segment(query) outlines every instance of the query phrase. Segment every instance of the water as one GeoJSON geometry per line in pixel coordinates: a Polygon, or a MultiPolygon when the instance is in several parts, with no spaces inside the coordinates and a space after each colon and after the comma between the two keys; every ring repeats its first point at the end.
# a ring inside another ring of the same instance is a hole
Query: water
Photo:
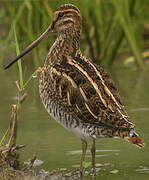
{"type": "MultiPolygon", "coordinates": [[[[118,87],[128,113],[132,120],[136,125],[137,132],[142,138],[146,144],[145,148],[139,149],[124,140],[118,139],[107,139],[99,140],[96,144],[97,147],[96,164],[99,179],[106,180],[124,180],[124,178],[128,180],[136,179],[137,180],[148,180],[149,176],[149,148],[148,144],[149,140],[149,135],[148,131],[149,123],[149,83],[148,79],[149,75],[149,71],[142,72],[132,68],[127,68],[115,67],[110,72],[111,75],[118,87]]],[[[37,158],[45,163],[40,166],[46,170],[58,169],[67,170],[74,170],[79,166],[81,151],[81,144],[79,139],[72,134],[68,132],[49,116],[42,104],[39,96],[38,87],[38,77],[32,79],[26,90],[28,97],[22,106],[19,116],[18,138],[17,141],[18,144],[25,144],[28,146],[23,150],[21,150],[21,159],[26,160],[36,154],[37,158]]],[[[16,103],[17,95],[17,91],[13,82],[18,79],[18,73],[14,66],[10,70],[6,71],[0,70],[0,98],[1,102],[0,107],[0,139],[9,125],[11,105],[16,103]]],[[[91,161],[91,156],[89,150],[86,157],[86,161],[91,161]]],[[[32,74],[33,70],[31,70],[25,73],[25,77],[29,76],[29,74],[32,74]]],[[[89,148],[91,144],[89,143],[89,148]]]]}

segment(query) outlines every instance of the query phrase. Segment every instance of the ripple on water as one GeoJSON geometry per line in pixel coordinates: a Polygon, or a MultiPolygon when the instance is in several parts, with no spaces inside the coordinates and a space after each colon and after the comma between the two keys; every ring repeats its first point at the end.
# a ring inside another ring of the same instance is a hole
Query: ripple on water
{"type": "Polygon", "coordinates": [[[111,169],[110,173],[115,174],[116,174],[120,171],[116,169],[112,170],[111,169]]]}
{"type": "Polygon", "coordinates": [[[144,108],[146,107],[142,108],[138,108],[130,109],[131,112],[136,112],[145,111],[149,111],[149,108],[144,108]]]}
{"type": "MultiPolygon", "coordinates": [[[[43,164],[43,161],[38,159],[36,159],[33,164],[33,167],[39,166],[43,164]]],[[[31,161],[25,161],[24,164],[26,165],[30,165],[31,163],[31,161]]]]}
{"type": "Polygon", "coordinates": [[[141,168],[134,170],[140,173],[149,173],[149,168],[145,167],[141,167],[143,166],[139,167],[141,168]]]}
{"type": "MultiPolygon", "coordinates": [[[[76,150],[74,151],[69,151],[68,150],[67,155],[73,155],[82,154],[82,150],[76,150]]],[[[96,153],[101,152],[120,152],[120,150],[116,149],[112,149],[114,150],[96,150],[96,153]]],[[[87,149],[87,153],[90,153],[89,149],[88,151],[87,149]]]]}
{"type": "MultiPolygon", "coordinates": [[[[96,154],[96,158],[99,157],[103,157],[110,156],[108,154],[104,154],[100,155],[96,154]]],[[[90,155],[86,155],[86,157],[93,157],[90,155]]]]}

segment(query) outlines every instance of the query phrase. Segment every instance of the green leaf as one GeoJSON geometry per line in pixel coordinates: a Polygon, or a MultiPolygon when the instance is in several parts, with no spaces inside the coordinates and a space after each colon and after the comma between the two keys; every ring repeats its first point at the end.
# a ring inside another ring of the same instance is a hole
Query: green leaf
{"type": "Polygon", "coordinates": [[[84,168],[89,168],[87,167],[91,166],[91,162],[86,162],[84,160],[82,164],[84,168]]]}
{"type": "MultiPolygon", "coordinates": [[[[22,90],[23,88],[23,79],[22,66],[21,59],[19,60],[18,61],[19,74],[20,82],[20,86],[22,90]]],[[[13,24],[14,36],[15,36],[16,48],[16,52],[18,56],[20,53],[20,51],[17,37],[16,33],[15,24],[13,24]]]]}

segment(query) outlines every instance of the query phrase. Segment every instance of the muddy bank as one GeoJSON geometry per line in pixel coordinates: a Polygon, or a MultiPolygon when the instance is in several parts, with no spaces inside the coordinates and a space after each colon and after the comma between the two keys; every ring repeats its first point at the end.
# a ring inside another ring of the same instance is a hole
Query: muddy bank
{"type": "MultiPolygon", "coordinates": [[[[36,166],[36,162],[39,161],[36,157],[33,157],[30,161],[26,162],[22,162],[20,161],[20,157],[19,150],[26,147],[24,146],[26,145],[20,145],[16,144],[17,137],[18,121],[18,112],[23,101],[26,99],[27,95],[25,92],[22,96],[20,96],[19,100],[17,105],[12,105],[12,110],[10,120],[10,125],[8,129],[5,134],[0,141],[0,180],[71,180],[75,180],[79,179],[80,174],[79,171],[75,171],[71,172],[54,170],[50,171],[46,171],[42,169],[36,168],[33,167],[36,166]],[[8,139],[6,143],[4,143],[4,139],[8,139]]],[[[17,82],[16,85],[19,87],[17,82]]]]}
{"type": "Polygon", "coordinates": [[[21,170],[16,170],[11,167],[8,167],[4,162],[0,161],[0,180],[73,180],[78,180],[79,178],[79,171],[71,172],[63,172],[54,170],[50,172],[42,169],[38,170],[29,169],[21,170]]]}

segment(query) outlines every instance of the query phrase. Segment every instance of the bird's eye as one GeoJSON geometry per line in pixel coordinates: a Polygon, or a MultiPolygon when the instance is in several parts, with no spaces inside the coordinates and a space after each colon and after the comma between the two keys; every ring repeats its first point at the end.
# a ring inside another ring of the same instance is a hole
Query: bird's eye
{"type": "Polygon", "coordinates": [[[58,17],[63,17],[64,16],[64,12],[60,12],[58,15],[58,17]]]}

